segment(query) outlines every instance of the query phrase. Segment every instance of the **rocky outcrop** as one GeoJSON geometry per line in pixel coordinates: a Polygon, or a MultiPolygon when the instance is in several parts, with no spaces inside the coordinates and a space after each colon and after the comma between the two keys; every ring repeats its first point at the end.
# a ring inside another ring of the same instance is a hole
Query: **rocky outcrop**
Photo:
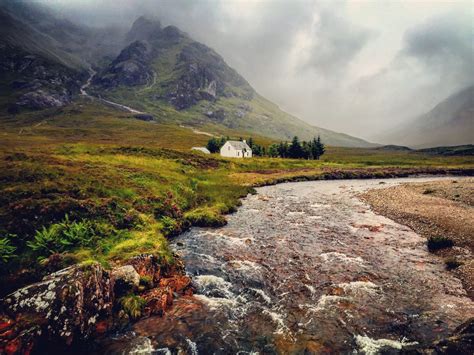
{"type": "Polygon", "coordinates": [[[183,48],[179,56],[177,66],[180,72],[184,72],[176,82],[175,87],[171,89],[167,96],[170,103],[178,109],[183,109],[191,107],[201,100],[214,101],[221,97],[226,97],[237,96],[244,99],[249,100],[253,97],[254,91],[246,81],[234,70],[228,66],[222,58],[210,48],[197,42],[193,42],[183,48]],[[237,86],[240,90],[234,90],[237,86]]]}
{"type": "Polygon", "coordinates": [[[125,266],[118,267],[112,270],[112,276],[115,282],[114,285],[114,294],[117,296],[125,295],[126,293],[131,292],[137,290],[140,282],[140,276],[132,265],[123,265],[125,266]]]}
{"type": "Polygon", "coordinates": [[[15,104],[20,107],[24,107],[32,109],[40,109],[56,107],[62,107],[70,102],[71,98],[64,89],[60,93],[56,92],[52,92],[39,89],[39,90],[29,92],[21,96],[19,100],[15,104]]]}
{"type": "Polygon", "coordinates": [[[133,117],[139,120],[146,121],[153,121],[155,119],[153,115],[147,114],[137,114],[133,116],[133,117]]]}
{"type": "Polygon", "coordinates": [[[156,20],[149,19],[144,16],[141,16],[134,22],[130,30],[126,36],[126,42],[129,43],[139,40],[148,40],[160,35],[162,31],[160,21],[156,20]]]}
{"type": "Polygon", "coordinates": [[[74,95],[80,91],[81,82],[86,74],[37,55],[31,54],[17,47],[0,43],[0,76],[7,78],[14,77],[15,79],[7,83],[9,91],[16,93],[17,100],[9,104],[16,106],[16,111],[21,108],[40,109],[63,106],[69,103],[74,95]]]}
{"type": "Polygon", "coordinates": [[[104,70],[100,73],[96,75],[93,81],[93,85],[99,86],[106,89],[114,88],[121,85],[132,86],[145,85],[153,76],[153,72],[150,67],[151,51],[149,44],[144,41],[135,41],[125,48],[113,62],[104,70]]]}
{"type": "Polygon", "coordinates": [[[32,347],[37,339],[43,336],[49,339],[71,344],[75,337],[88,338],[96,332],[96,324],[100,321],[111,317],[114,297],[112,292],[113,282],[108,273],[98,263],[86,266],[74,266],[61,270],[46,277],[42,281],[20,289],[6,297],[2,303],[2,309],[4,324],[9,324],[8,331],[0,334],[0,348],[11,353],[22,352],[32,347]]]}
{"type": "Polygon", "coordinates": [[[474,353],[474,318],[471,318],[457,327],[449,337],[438,340],[429,345],[415,345],[404,348],[401,354],[413,354],[411,355],[420,354],[457,354],[461,355],[464,354],[469,355],[474,353]]]}
{"type": "Polygon", "coordinates": [[[120,297],[133,292],[145,300],[145,314],[162,314],[172,305],[174,297],[185,294],[192,294],[191,280],[184,273],[183,265],[178,261],[172,267],[155,255],[140,255],[130,260],[126,265],[117,267],[108,272],[100,264],[80,265],[72,266],[51,274],[39,282],[20,289],[3,298],[0,308],[0,354],[26,353],[45,342],[67,346],[75,342],[83,342],[113,329],[119,324],[123,325],[124,319],[120,319],[124,314],[120,309],[120,297]],[[142,286],[142,280],[147,280],[146,284],[142,286]]]}

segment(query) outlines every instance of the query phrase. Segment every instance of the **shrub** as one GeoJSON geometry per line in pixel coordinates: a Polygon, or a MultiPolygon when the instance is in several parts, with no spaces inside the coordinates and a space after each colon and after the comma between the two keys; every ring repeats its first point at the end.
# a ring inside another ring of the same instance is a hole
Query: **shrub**
{"type": "Polygon", "coordinates": [[[423,194],[431,194],[435,192],[435,190],[433,189],[427,188],[429,189],[425,189],[423,192],[423,194]]]}
{"type": "Polygon", "coordinates": [[[0,240],[0,261],[4,263],[7,263],[11,258],[15,257],[16,246],[11,245],[11,240],[7,237],[1,237],[0,240]]]}
{"type": "Polygon", "coordinates": [[[450,257],[446,259],[445,258],[445,263],[446,267],[448,270],[452,270],[457,268],[462,265],[462,262],[458,260],[454,257],[450,257]]]}
{"type": "Polygon", "coordinates": [[[135,319],[139,318],[142,314],[146,301],[142,298],[138,296],[134,295],[129,295],[120,299],[120,304],[123,310],[128,314],[130,318],[135,319]]]}
{"type": "Polygon", "coordinates": [[[428,248],[430,251],[434,251],[446,248],[452,247],[454,244],[452,240],[447,237],[443,236],[432,236],[428,238],[427,244],[428,248]]]}

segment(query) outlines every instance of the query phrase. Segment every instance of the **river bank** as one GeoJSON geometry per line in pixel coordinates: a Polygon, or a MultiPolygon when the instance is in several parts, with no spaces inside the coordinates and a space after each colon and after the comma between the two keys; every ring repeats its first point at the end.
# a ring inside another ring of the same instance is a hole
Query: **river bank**
{"type": "Polygon", "coordinates": [[[430,250],[444,259],[447,267],[458,277],[462,280],[463,284],[471,299],[474,297],[474,260],[473,256],[474,248],[474,179],[453,179],[448,180],[411,183],[399,185],[384,189],[371,190],[361,196],[376,212],[407,226],[411,228],[417,233],[426,238],[431,244],[430,250]]]}
{"type": "Polygon", "coordinates": [[[187,273],[192,277],[197,293],[194,297],[184,297],[177,301],[176,306],[162,317],[152,317],[138,321],[129,332],[104,342],[98,353],[120,348],[129,351],[153,351],[160,353],[183,351],[189,353],[249,353],[253,352],[276,353],[310,353],[359,351],[363,353],[373,353],[384,350],[399,351],[432,346],[434,342],[450,335],[456,327],[474,315],[474,305],[467,296],[460,281],[447,271],[442,260],[426,251],[425,239],[408,228],[373,212],[356,196],[369,189],[397,185],[407,179],[385,180],[351,180],[290,183],[258,188],[257,195],[248,196],[236,213],[229,216],[227,225],[216,229],[194,228],[173,240],[173,247],[185,262],[187,273]]]}

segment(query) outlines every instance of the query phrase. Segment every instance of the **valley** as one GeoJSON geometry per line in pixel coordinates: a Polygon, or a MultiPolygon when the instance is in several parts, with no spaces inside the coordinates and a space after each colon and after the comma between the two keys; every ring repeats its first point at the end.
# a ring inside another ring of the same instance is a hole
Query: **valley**
{"type": "MultiPolygon", "coordinates": [[[[75,21],[39,2],[4,1],[0,5],[0,320],[0,354],[60,353],[83,354],[201,354],[438,353],[471,353],[474,310],[472,272],[472,177],[474,173],[474,147],[472,143],[472,86],[454,94],[408,126],[386,133],[386,146],[310,124],[286,112],[263,96],[215,50],[193,39],[203,37],[145,15],[120,25],[94,26],[75,21]],[[197,152],[191,148],[207,146],[210,139],[254,142],[253,157],[241,159],[197,152]],[[270,146],[299,147],[304,154],[269,154],[270,146]],[[317,136],[322,142],[321,154],[303,151],[317,136]]],[[[321,102],[312,103],[315,118],[322,117],[321,102]]],[[[362,117],[347,117],[357,123],[362,117]]],[[[346,49],[352,46],[336,41],[346,49]]]]}

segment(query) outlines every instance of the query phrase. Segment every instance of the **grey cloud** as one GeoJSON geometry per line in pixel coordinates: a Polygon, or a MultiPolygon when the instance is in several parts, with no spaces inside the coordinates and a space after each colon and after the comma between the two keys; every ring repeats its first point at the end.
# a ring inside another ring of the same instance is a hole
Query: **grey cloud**
{"type": "Polygon", "coordinates": [[[436,72],[445,80],[465,82],[465,80],[472,81],[474,78],[474,41],[472,25],[472,20],[469,15],[465,14],[464,16],[437,17],[418,26],[407,32],[405,36],[405,47],[400,54],[414,58],[436,72]]]}
{"type": "Polygon", "coordinates": [[[310,50],[311,54],[309,59],[307,65],[322,74],[328,76],[334,75],[343,72],[344,70],[374,34],[371,30],[355,25],[340,17],[334,13],[326,10],[319,13],[319,20],[315,25],[313,29],[313,43],[310,50]]]}

